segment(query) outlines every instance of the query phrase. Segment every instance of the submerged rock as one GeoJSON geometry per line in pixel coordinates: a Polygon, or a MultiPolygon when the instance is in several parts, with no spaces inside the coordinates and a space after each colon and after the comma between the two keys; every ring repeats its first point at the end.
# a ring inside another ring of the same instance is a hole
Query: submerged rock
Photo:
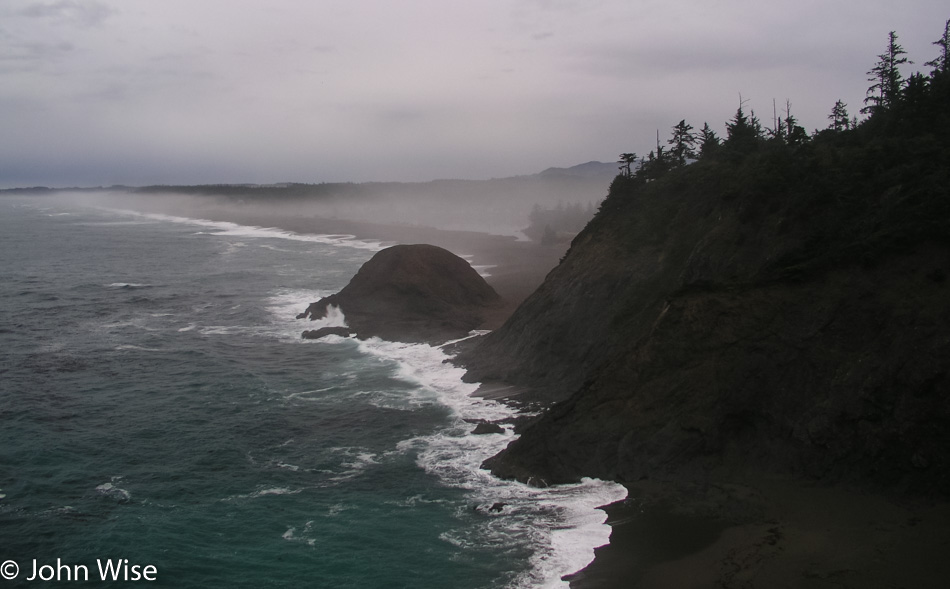
{"type": "Polygon", "coordinates": [[[324,319],[332,305],[343,312],[350,332],[361,338],[377,336],[387,340],[409,342],[442,342],[465,336],[483,324],[486,312],[499,306],[502,300],[467,261],[442,248],[425,244],[394,246],[380,251],[364,264],[346,287],[339,292],[311,304],[298,318],[324,319]]]}
{"type": "Polygon", "coordinates": [[[504,433],[504,428],[498,424],[487,422],[478,423],[472,432],[474,435],[497,434],[504,433]]]}

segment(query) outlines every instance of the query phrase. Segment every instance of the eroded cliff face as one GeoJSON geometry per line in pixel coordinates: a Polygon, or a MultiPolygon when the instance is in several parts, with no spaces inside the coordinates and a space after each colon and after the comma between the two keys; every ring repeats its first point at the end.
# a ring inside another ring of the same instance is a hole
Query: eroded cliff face
{"type": "Polygon", "coordinates": [[[750,468],[950,492],[950,329],[950,251],[946,195],[883,186],[857,203],[828,200],[820,187],[803,197],[753,183],[738,190],[723,184],[723,176],[742,172],[719,163],[682,171],[664,185],[626,186],[618,180],[600,214],[576,240],[562,262],[506,324],[461,357],[474,380],[498,379],[535,386],[557,403],[504,452],[485,463],[499,476],[562,482],[592,476],[630,482],[646,477],[692,480],[750,468]]]}

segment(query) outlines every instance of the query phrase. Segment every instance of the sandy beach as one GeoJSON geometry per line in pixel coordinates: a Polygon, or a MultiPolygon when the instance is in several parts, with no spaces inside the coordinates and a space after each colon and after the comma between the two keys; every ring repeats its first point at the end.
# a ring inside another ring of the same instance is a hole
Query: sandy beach
{"type": "Polygon", "coordinates": [[[596,550],[595,561],[571,579],[571,589],[748,588],[945,588],[950,577],[950,562],[946,558],[950,544],[950,503],[896,499],[879,492],[845,486],[832,486],[774,476],[736,477],[740,482],[714,485],[681,493],[674,486],[645,481],[632,487],[627,501],[607,507],[608,521],[613,527],[610,544],[596,550]]]}

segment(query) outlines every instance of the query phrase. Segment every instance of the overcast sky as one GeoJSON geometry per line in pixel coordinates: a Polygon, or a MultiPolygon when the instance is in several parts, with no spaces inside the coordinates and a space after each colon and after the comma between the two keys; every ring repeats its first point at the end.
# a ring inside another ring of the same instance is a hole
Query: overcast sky
{"type": "Polygon", "coordinates": [[[856,115],[865,95],[867,74],[894,29],[915,65],[904,69],[905,76],[932,59],[950,9],[945,0],[467,0],[3,0],[0,4],[0,187],[178,183],[475,179],[533,173],[550,166],[568,166],[592,160],[615,161],[622,151],[649,152],[659,128],[662,141],[681,118],[699,128],[705,120],[720,133],[738,105],[739,94],[764,122],[772,122],[772,101],[791,101],[792,111],[809,131],[827,124],[826,116],[840,97],[856,115]]]}

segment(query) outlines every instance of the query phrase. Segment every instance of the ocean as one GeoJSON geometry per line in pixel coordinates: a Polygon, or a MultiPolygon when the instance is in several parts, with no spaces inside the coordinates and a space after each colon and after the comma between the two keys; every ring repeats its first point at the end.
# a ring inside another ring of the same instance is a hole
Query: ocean
{"type": "Polygon", "coordinates": [[[169,587],[486,588],[568,587],[561,577],[585,566],[610,535],[601,506],[624,498],[622,486],[598,481],[539,489],[493,477],[478,465],[512,441],[514,432],[474,436],[472,420],[505,418],[516,411],[508,406],[470,396],[478,385],[466,383],[440,347],[335,337],[314,341],[300,339],[300,332],[314,325],[294,319],[309,303],[343,288],[362,263],[387,244],[341,235],[302,235],[279,230],[95,207],[69,195],[3,196],[0,200],[0,548],[2,586],[69,586],[78,579],[88,586],[130,586],[123,579],[145,574],[148,585],[169,587]]]}

